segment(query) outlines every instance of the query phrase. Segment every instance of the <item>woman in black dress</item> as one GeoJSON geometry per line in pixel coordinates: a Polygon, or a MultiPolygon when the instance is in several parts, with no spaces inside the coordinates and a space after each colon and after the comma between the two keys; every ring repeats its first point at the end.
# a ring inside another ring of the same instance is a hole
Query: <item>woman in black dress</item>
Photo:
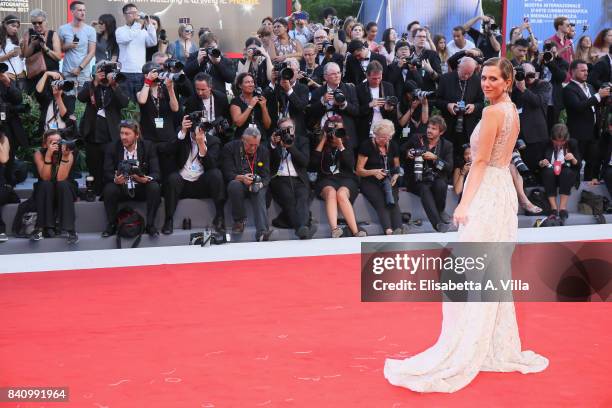
{"type": "Polygon", "coordinates": [[[232,99],[230,106],[230,113],[233,123],[236,127],[235,138],[240,138],[245,129],[249,127],[257,127],[263,138],[267,140],[266,136],[271,126],[272,121],[266,105],[266,98],[259,92],[256,93],[255,81],[252,75],[246,72],[238,75],[236,81],[236,87],[240,94],[232,99]]]}
{"type": "Polygon", "coordinates": [[[326,120],[319,143],[311,155],[311,168],[316,170],[318,177],[315,186],[315,195],[324,200],[326,205],[326,212],[331,231],[332,238],[338,238],[344,235],[344,230],[338,226],[338,208],[341,211],[353,236],[363,237],[367,235],[365,231],[358,229],[356,219],[352,205],[360,191],[356,175],[354,174],[355,158],[353,150],[344,146],[344,142],[348,136],[345,132],[342,117],[335,115],[326,120]]]}

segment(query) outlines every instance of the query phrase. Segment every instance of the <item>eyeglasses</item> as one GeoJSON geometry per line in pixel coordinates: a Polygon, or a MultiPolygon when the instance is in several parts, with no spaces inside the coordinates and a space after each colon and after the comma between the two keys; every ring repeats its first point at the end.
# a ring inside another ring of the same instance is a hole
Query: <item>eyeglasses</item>
{"type": "Polygon", "coordinates": [[[45,22],[43,21],[32,21],[31,24],[34,26],[41,25],[45,22]]]}

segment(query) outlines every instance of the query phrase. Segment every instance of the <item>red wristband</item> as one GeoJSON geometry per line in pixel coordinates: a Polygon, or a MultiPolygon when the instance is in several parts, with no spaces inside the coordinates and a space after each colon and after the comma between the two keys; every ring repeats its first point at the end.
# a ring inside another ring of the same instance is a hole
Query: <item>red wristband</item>
{"type": "Polygon", "coordinates": [[[153,81],[149,79],[145,79],[144,81],[144,85],[151,86],[152,86],[153,82],[153,81]]]}

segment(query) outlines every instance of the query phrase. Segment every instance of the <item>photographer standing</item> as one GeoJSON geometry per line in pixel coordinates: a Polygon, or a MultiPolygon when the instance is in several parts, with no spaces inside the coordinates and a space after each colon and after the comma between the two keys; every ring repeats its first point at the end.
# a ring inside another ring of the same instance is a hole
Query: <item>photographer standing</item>
{"type": "Polygon", "coordinates": [[[373,135],[373,128],[381,119],[387,119],[391,121],[395,124],[397,119],[397,111],[398,99],[391,83],[383,81],[383,68],[380,63],[376,61],[371,61],[366,70],[367,81],[357,85],[356,92],[360,107],[360,117],[358,135],[360,143],[373,135]]]}
{"type": "Polygon", "coordinates": [[[28,31],[28,35],[24,35],[22,47],[22,53],[24,58],[26,58],[26,67],[29,81],[28,93],[32,90],[45,71],[59,71],[59,62],[62,58],[61,42],[57,32],[48,29],[47,13],[40,9],[35,9],[30,12],[30,20],[32,27],[28,31]],[[34,55],[41,52],[44,62],[44,67],[34,63],[38,58],[34,55]]]}
{"type": "Polygon", "coordinates": [[[108,143],[119,141],[119,124],[121,120],[121,110],[128,106],[129,99],[117,82],[116,64],[108,61],[103,60],[96,63],[96,72],[92,81],[86,82],[77,95],[78,100],[85,104],[85,110],[79,126],[80,133],[85,142],[86,162],[90,176],[94,176],[94,190],[96,195],[100,195],[104,186],[104,164],[105,148],[108,143]]]}
{"type": "Polygon", "coordinates": [[[420,196],[423,207],[429,220],[436,231],[441,232],[447,232],[450,226],[451,218],[445,211],[447,192],[450,175],[453,169],[453,144],[441,136],[446,132],[446,123],[441,116],[436,115],[430,118],[427,128],[427,135],[426,140],[420,135],[412,136],[410,140],[402,146],[402,154],[407,160],[407,167],[405,173],[405,182],[409,191],[413,191],[420,196]]]}
{"type": "Polygon", "coordinates": [[[599,174],[598,146],[597,111],[596,107],[600,105],[604,99],[610,96],[611,90],[608,86],[596,92],[592,86],[586,82],[588,75],[588,67],[585,61],[575,59],[570,66],[572,80],[563,90],[563,98],[567,113],[567,125],[571,137],[578,140],[581,155],[585,161],[584,174],[584,181],[590,181],[598,178],[599,174]]]}
{"type": "Polygon", "coordinates": [[[240,94],[232,99],[230,106],[230,114],[233,122],[236,127],[235,134],[235,138],[240,138],[243,132],[248,128],[255,128],[259,130],[260,135],[265,135],[268,129],[270,129],[272,122],[267,105],[267,100],[261,93],[261,89],[256,88],[254,79],[249,73],[242,73],[237,76],[236,81],[236,88],[240,90],[240,94]]]}
{"type": "Polygon", "coordinates": [[[362,83],[366,78],[368,65],[372,62],[377,61],[383,68],[383,77],[386,77],[386,68],[387,66],[385,57],[377,53],[371,51],[367,46],[367,44],[360,40],[352,40],[347,47],[348,56],[346,60],[345,72],[343,80],[346,83],[351,83],[356,86],[362,83]]]}
{"type": "Polygon", "coordinates": [[[569,69],[569,63],[559,56],[557,52],[557,46],[551,42],[545,42],[543,48],[543,52],[540,56],[538,65],[536,68],[540,75],[540,79],[544,81],[549,82],[552,86],[551,98],[548,99],[547,116],[548,134],[555,124],[559,123],[560,114],[564,107],[563,100],[563,84],[567,76],[569,69]]]}
{"type": "Polygon", "coordinates": [[[181,129],[173,146],[176,150],[177,164],[180,170],[169,175],[164,191],[165,203],[165,220],[162,230],[162,234],[173,234],[173,217],[180,198],[211,198],[215,205],[216,213],[212,223],[217,231],[225,231],[224,218],[225,188],[220,166],[221,141],[217,136],[206,130],[203,123],[195,123],[190,119],[190,115],[186,115],[183,120],[181,129]]]}
{"type": "MultiPolygon", "coordinates": [[[[6,176],[6,164],[9,160],[10,146],[10,142],[4,131],[0,128],[0,243],[8,241],[8,237],[6,233],[6,226],[2,217],[2,207],[7,204],[15,202],[16,195],[6,176]]],[[[19,202],[18,197],[16,202],[19,202]]]]}
{"type": "Polygon", "coordinates": [[[236,76],[236,72],[231,61],[222,55],[218,47],[218,40],[211,32],[200,37],[199,51],[190,54],[185,64],[184,70],[189,79],[193,80],[197,73],[203,72],[211,76],[213,81],[213,88],[225,91],[226,87],[226,83],[232,84],[236,76]]]}
{"type": "Polygon", "coordinates": [[[442,74],[441,61],[435,49],[431,50],[426,48],[429,37],[428,31],[423,28],[419,28],[414,31],[414,49],[413,56],[416,57],[418,72],[423,81],[423,90],[431,91],[435,91],[437,82],[442,74]]]}
{"type": "Polygon", "coordinates": [[[161,67],[152,63],[148,63],[143,66],[142,72],[145,76],[144,86],[137,94],[137,100],[140,106],[140,123],[143,138],[152,141],[157,150],[162,184],[170,174],[176,170],[175,159],[170,145],[176,137],[174,122],[175,115],[180,109],[174,88],[174,82],[168,74],[163,81],[160,77],[161,67]]]}
{"type": "Polygon", "coordinates": [[[236,234],[243,234],[246,223],[245,199],[250,199],[252,205],[256,228],[255,241],[268,241],[272,232],[269,228],[268,215],[266,205],[266,195],[267,187],[270,181],[270,161],[268,148],[261,142],[262,138],[260,132],[254,127],[249,127],[241,134],[241,139],[233,140],[224,146],[222,154],[222,166],[224,178],[227,183],[227,192],[232,211],[233,223],[232,232],[236,234]]]}
{"type": "Polygon", "coordinates": [[[37,218],[35,230],[31,233],[31,240],[36,241],[46,238],[52,238],[57,235],[56,226],[56,220],[59,220],[59,226],[61,230],[67,232],[67,244],[77,244],[78,236],[75,231],[75,202],[77,198],[77,183],[70,178],[71,169],[74,163],[75,157],[69,145],[64,144],[58,129],[50,129],[44,133],[42,147],[34,153],[34,162],[36,166],[39,178],[34,187],[33,194],[36,205],[37,218]]]}
{"type": "Polygon", "coordinates": [[[243,53],[243,59],[238,61],[237,70],[236,74],[247,73],[254,77],[256,85],[263,88],[268,84],[270,78],[271,78],[273,66],[271,57],[263,46],[261,41],[255,37],[249,37],[245,43],[245,49],[243,53]]]}
{"type": "Polygon", "coordinates": [[[399,41],[396,45],[396,58],[387,68],[387,82],[395,85],[395,94],[400,95],[402,94],[408,81],[412,81],[415,85],[415,89],[422,89],[424,85],[423,79],[418,71],[417,65],[413,63],[417,61],[418,59],[413,60],[410,47],[408,43],[404,41],[399,41]]]}
{"type": "Polygon", "coordinates": [[[457,70],[443,75],[440,81],[440,86],[438,90],[438,98],[436,103],[444,118],[449,130],[446,138],[451,141],[456,150],[455,155],[460,154],[459,149],[463,144],[467,143],[469,138],[481,117],[484,106],[484,96],[480,83],[480,75],[474,73],[477,65],[475,60],[469,57],[464,57],[460,62],[457,70]]]}
{"type": "Polygon", "coordinates": [[[406,232],[402,224],[402,217],[399,206],[398,180],[402,172],[399,157],[399,148],[392,138],[395,131],[393,123],[389,120],[383,119],[374,126],[374,137],[363,141],[360,146],[356,168],[356,173],[361,179],[361,191],[376,210],[385,235],[398,235],[406,232]]]}
{"type": "Polygon", "coordinates": [[[29,143],[19,115],[24,109],[24,105],[22,105],[22,93],[11,79],[6,73],[0,73],[0,129],[4,131],[9,140],[10,152],[8,161],[5,170],[6,179],[10,185],[15,185],[15,181],[12,174],[15,152],[18,146],[27,147],[29,143]]]}
{"type": "Polygon", "coordinates": [[[397,115],[398,119],[399,131],[397,135],[404,143],[410,135],[419,134],[426,134],[427,124],[429,120],[429,102],[427,96],[427,92],[423,91],[419,91],[419,89],[414,81],[407,81],[402,94],[397,115]]]}
{"type": "Polygon", "coordinates": [[[70,10],[72,14],[72,22],[61,26],[58,31],[61,41],[64,54],[62,69],[63,76],[68,80],[75,81],[75,93],[85,82],[91,79],[91,71],[89,64],[95,55],[97,39],[95,28],[85,23],[86,13],[85,4],[81,1],[76,0],[70,4],[70,10]]]}
{"type": "Polygon", "coordinates": [[[309,163],[310,152],[309,141],[296,127],[293,120],[288,117],[282,117],[278,122],[278,127],[271,136],[270,164],[272,177],[270,183],[272,199],[283,209],[277,219],[283,224],[294,229],[297,236],[301,239],[310,239],[316,231],[316,224],[309,224],[310,216],[310,184],[307,173],[307,167],[309,163]]]}
{"type": "Polygon", "coordinates": [[[534,66],[530,63],[523,63],[520,70],[517,68],[514,85],[511,97],[517,108],[520,120],[520,130],[519,139],[522,139],[526,144],[525,153],[525,162],[528,168],[534,170],[538,168],[537,164],[543,155],[548,140],[547,135],[547,125],[546,116],[548,103],[548,99],[551,94],[552,87],[550,83],[538,79],[534,66]]]}
{"type": "Polygon", "coordinates": [[[117,233],[117,214],[119,201],[146,201],[146,232],[152,237],[158,236],[159,232],[155,226],[155,217],[160,204],[159,167],[156,149],[152,143],[146,140],[141,140],[141,133],[139,124],[132,120],[125,120],[120,123],[120,139],[107,145],[104,163],[104,172],[106,184],[103,193],[104,203],[107,219],[107,226],[101,236],[106,238],[117,233]]]}
{"type": "Polygon", "coordinates": [[[41,78],[36,86],[34,96],[39,104],[40,108],[39,127],[38,131],[40,135],[49,129],[63,129],[67,127],[66,123],[74,112],[76,101],[75,95],[66,95],[74,89],[75,83],[71,81],[64,80],[63,76],[59,72],[47,71],[41,78]]]}
{"type": "Polygon", "coordinates": [[[143,13],[139,13],[138,9],[135,5],[130,3],[123,6],[122,11],[125,19],[126,25],[119,27],[115,33],[116,41],[119,46],[119,61],[121,65],[121,71],[126,77],[124,84],[124,89],[130,98],[136,101],[136,94],[142,87],[144,76],[141,69],[146,62],[146,48],[155,46],[158,42],[155,26],[150,22],[150,18],[143,13]]]}
{"type": "Polygon", "coordinates": [[[495,57],[499,57],[503,40],[501,35],[493,17],[489,15],[485,15],[481,16],[477,16],[469,20],[463,25],[463,29],[467,31],[468,35],[474,39],[475,47],[481,50],[483,54],[484,60],[495,57]],[[480,20],[482,21],[482,32],[474,28],[472,26],[480,20]]]}
{"type": "Polygon", "coordinates": [[[319,29],[314,33],[313,44],[314,44],[316,53],[315,60],[319,66],[324,67],[329,62],[334,62],[340,66],[341,72],[344,63],[344,59],[342,55],[338,53],[329,38],[327,31],[323,29],[319,29]]]}

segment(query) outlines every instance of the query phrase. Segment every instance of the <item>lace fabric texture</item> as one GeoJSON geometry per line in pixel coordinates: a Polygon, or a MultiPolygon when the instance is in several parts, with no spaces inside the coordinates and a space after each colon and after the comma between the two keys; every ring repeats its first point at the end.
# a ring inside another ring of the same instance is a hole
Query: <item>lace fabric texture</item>
{"type": "MultiPolygon", "coordinates": [[[[522,351],[513,302],[448,302],[443,302],[443,317],[441,333],[436,343],[421,353],[403,360],[387,359],[384,368],[384,376],[391,384],[419,392],[454,392],[468,385],[480,371],[510,372],[517,371],[525,374],[543,371],[548,365],[548,359],[531,351],[522,351]]],[[[517,237],[517,197],[508,166],[518,130],[513,128],[513,121],[518,121],[514,104],[504,103],[505,120],[493,146],[490,163],[486,170],[481,184],[468,210],[468,223],[459,229],[459,240],[465,242],[515,242],[517,237]]],[[[472,155],[478,150],[479,123],[471,137],[472,155]]]]}

